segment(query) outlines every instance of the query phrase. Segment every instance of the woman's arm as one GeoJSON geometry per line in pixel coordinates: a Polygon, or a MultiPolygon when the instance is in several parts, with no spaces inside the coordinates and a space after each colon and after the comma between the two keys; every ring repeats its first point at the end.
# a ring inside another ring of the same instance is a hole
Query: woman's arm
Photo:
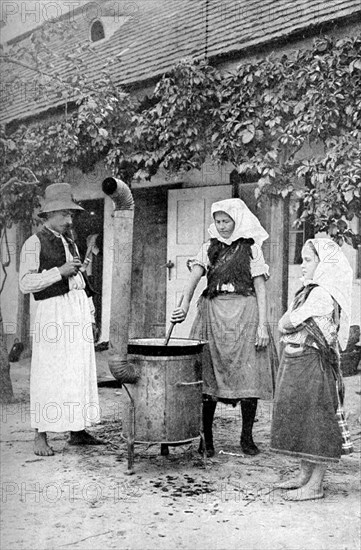
{"type": "Polygon", "coordinates": [[[176,323],[183,322],[186,318],[190,305],[194,292],[201,278],[204,274],[204,268],[196,263],[191,270],[190,276],[186,285],[183,292],[183,299],[181,307],[175,308],[172,314],[171,318],[171,322],[176,323]]]}
{"type": "Polygon", "coordinates": [[[285,334],[290,333],[297,332],[303,329],[304,323],[306,320],[312,317],[321,317],[332,313],[334,307],[332,298],[326,290],[320,287],[316,287],[311,291],[306,300],[302,305],[295,309],[289,308],[279,321],[278,327],[281,333],[285,334]]]}
{"type": "Polygon", "coordinates": [[[259,321],[257,332],[256,342],[256,346],[260,348],[266,347],[268,344],[270,339],[268,331],[267,322],[267,304],[265,283],[264,276],[260,275],[253,278],[253,281],[257,300],[259,321]]]}
{"type": "Polygon", "coordinates": [[[286,311],[279,321],[278,326],[279,331],[283,334],[291,333],[296,332],[302,329],[303,328],[303,324],[301,324],[297,327],[291,323],[290,316],[290,311],[286,311]]]}

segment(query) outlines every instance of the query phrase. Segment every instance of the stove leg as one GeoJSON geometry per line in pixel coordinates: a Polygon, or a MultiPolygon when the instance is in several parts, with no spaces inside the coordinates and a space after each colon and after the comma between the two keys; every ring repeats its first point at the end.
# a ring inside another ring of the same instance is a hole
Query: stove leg
{"type": "Polygon", "coordinates": [[[161,444],[161,453],[159,453],[163,456],[168,456],[169,454],[169,446],[166,444],[161,444]]]}
{"type": "Polygon", "coordinates": [[[200,440],[201,438],[200,444],[200,448],[202,449],[202,453],[203,465],[206,469],[207,463],[207,452],[206,447],[205,436],[203,430],[201,430],[200,433],[200,440]]]}
{"type": "Polygon", "coordinates": [[[130,399],[129,415],[128,420],[128,436],[127,440],[128,460],[128,468],[125,474],[128,475],[134,475],[134,454],[135,432],[135,405],[134,400],[131,395],[124,383],[123,385],[127,392],[130,399]]]}

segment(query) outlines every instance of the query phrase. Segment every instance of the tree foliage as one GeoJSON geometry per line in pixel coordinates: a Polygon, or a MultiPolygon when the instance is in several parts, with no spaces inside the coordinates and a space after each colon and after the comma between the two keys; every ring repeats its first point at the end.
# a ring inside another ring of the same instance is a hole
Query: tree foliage
{"type": "MultiPolygon", "coordinates": [[[[225,75],[205,61],[183,60],[158,82],[151,97],[137,101],[113,82],[110,69],[117,59],[110,59],[95,83],[90,71],[93,52],[89,44],[79,45],[66,54],[65,62],[71,70],[55,70],[54,53],[49,35],[45,34],[41,39],[34,39],[30,60],[40,79],[47,78],[47,93],[62,96],[66,109],[54,119],[20,127],[7,136],[2,132],[1,140],[4,156],[2,182],[18,176],[23,167],[29,168],[39,180],[45,176],[52,181],[63,177],[68,166],[78,166],[84,171],[90,170],[100,158],[118,175],[129,182],[133,178],[151,178],[161,166],[170,173],[199,168],[208,157],[219,163],[233,163],[239,172],[258,181],[257,194],[274,193],[286,198],[290,193],[302,200],[303,208],[298,223],[307,219],[314,224],[316,230],[327,230],[340,244],[345,240],[356,247],[361,239],[349,229],[348,222],[361,211],[361,154],[361,37],[334,39],[327,37],[318,38],[311,49],[298,50],[285,55],[244,62],[234,71],[225,75]]],[[[10,213],[9,220],[17,221],[21,215],[9,203],[16,198],[15,187],[9,187],[11,194],[0,205],[1,213],[7,207],[10,213]]],[[[33,197],[33,202],[29,201],[29,209],[36,204],[39,187],[19,186],[18,199],[33,197]]]]}
{"type": "Polygon", "coordinates": [[[156,104],[149,110],[140,114],[137,118],[140,153],[136,159],[146,158],[146,168],[161,165],[169,171],[199,167],[208,155],[219,163],[231,162],[244,176],[258,181],[257,194],[266,193],[278,194],[284,198],[292,194],[299,198],[303,207],[298,223],[309,220],[317,231],[327,230],[341,245],[344,240],[356,247],[360,242],[360,236],[353,233],[347,223],[361,212],[360,194],[361,190],[360,154],[361,132],[360,104],[361,98],[361,36],[337,40],[326,37],[316,39],[312,49],[294,51],[288,55],[268,57],[264,59],[242,63],[236,71],[224,76],[205,63],[179,63],[171,73],[163,78],[154,93],[156,104]]]}
{"type": "Polygon", "coordinates": [[[128,139],[133,142],[137,150],[133,158],[140,168],[135,177],[146,177],[155,173],[160,165],[171,173],[201,167],[207,156],[212,155],[212,143],[211,139],[212,123],[212,113],[220,108],[220,98],[219,94],[222,83],[221,77],[218,71],[203,61],[196,63],[190,60],[184,60],[177,64],[170,74],[161,79],[155,88],[152,99],[154,104],[147,109],[141,111],[133,117],[132,135],[128,139]]]}

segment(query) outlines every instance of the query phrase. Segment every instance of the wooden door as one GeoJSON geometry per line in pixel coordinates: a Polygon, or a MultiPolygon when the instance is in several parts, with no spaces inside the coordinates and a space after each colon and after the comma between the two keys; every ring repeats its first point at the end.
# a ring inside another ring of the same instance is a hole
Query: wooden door
{"type": "Polygon", "coordinates": [[[165,327],[166,275],[165,270],[162,266],[167,262],[167,189],[161,186],[156,188],[134,189],[133,194],[135,204],[133,238],[132,274],[131,295],[131,313],[129,331],[129,338],[161,338],[165,336],[165,327]]]}
{"type": "MultiPolygon", "coordinates": [[[[167,324],[169,324],[170,315],[179,300],[186,282],[189,276],[189,272],[186,265],[187,259],[195,256],[203,243],[209,239],[208,228],[212,221],[210,211],[212,203],[221,200],[231,198],[232,194],[232,185],[227,185],[173,190],[168,192],[168,231],[167,260],[170,267],[167,268],[167,324]]],[[[206,284],[205,276],[199,284],[195,292],[186,321],[175,326],[171,337],[187,338],[189,334],[196,312],[196,303],[206,284]]]]}
{"type": "Polygon", "coordinates": [[[89,245],[93,240],[95,246],[94,251],[91,255],[91,263],[87,269],[89,281],[95,293],[93,296],[93,301],[95,308],[95,321],[99,337],[102,329],[101,322],[102,317],[103,291],[103,256],[104,208],[104,199],[95,199],[91,200],[83,200],[78,203],[86,210],[73,219],[74,231],[79,251],[82,260],[84,259],[89,245]]]}

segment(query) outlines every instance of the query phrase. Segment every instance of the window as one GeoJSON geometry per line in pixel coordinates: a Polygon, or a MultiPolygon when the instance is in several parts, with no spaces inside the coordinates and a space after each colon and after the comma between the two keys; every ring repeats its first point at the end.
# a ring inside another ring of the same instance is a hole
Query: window
{"type": "Polygon", "coordinates": [[[259,217],[257,201],[255,194],[255,189],[257,188],[258,174],[256,176],[250,172],[239,174],[237,170],[233,170],[230,174],[229,181],[233,186],[233,196],[238,197],[243,200],[252,213],[259,217]]]}
{"type": "Polygon", "coordinates": [[[289,243],[289,264],[302,264],[302,259],[301,254],[302,248],[307,239],[314,238],[314,231],[313,226],[309,221],[304,222],[299,226],[294,226],[295,221],[301,214],[303,210],[303,205],[302,201],[294,201],[296,200],[290,202],[290,220],[289,243]]]}
{"type": "Polygon", "coordinates": [[[102,22],[98,20],[94,21],[91,27],[91,35],[90,37],[92,42],[95,42],[101,40],[105,38],[104,28],[102,22]]]}

